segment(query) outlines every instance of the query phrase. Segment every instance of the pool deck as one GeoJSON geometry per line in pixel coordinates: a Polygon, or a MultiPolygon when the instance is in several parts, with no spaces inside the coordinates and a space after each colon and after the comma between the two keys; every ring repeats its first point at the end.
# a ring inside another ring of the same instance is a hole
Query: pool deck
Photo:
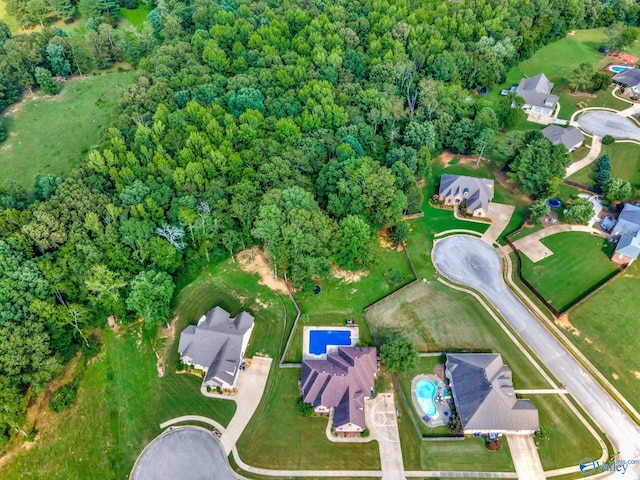
{"type": "MultiPolygon", "coordinates": [[[[319,360],[326,359],[327,354],[334,353],[337,351],[338,346],[327,345],[327,350],[326,354],[320,355],[315,355],[310,353],[310,332],[314,330],[348,331],[350,332],[351,344],[348,346],[355,346],[359,340],[359,329],[357,325],[352,326],[305,326],[303,330],[303,345],[302,360],[319,360]]],[[[348,345],[340,345],[345,347],[348,345]]]]}
{"type": "Polygon", "coordinates": [[[421,380],[428,380],[439,386],[444,386],[444,382],[435,375],[433,374],[420,374],[412,379],[411,394],[414,408],[421,419],[428,427],[433,428],[447,424],[451,414],[448,400],[445,400],[441,403],[434,400],[437,410],[438,416],[435,418],[431,418],[425,415],[425,414],[420,407],[416,394],[416,384],[421,380]]]}

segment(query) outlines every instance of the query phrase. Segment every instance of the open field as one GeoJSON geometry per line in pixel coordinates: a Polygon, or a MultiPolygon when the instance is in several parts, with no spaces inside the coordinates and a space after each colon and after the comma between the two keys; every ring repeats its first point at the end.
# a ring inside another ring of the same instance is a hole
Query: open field
{"type": "MultiPolygon", "coordinates": [[[[235,402],[205,398],[199,391],[201,379],[193,375],[173,373],[177,358],[175,339],[169,336],[165,345],[156,341],[156,348],[161,352],[166,345],[165,374],[161,379],[157,376],[156,359],[149,341],[143,339],[140,323],[128,328],[123,325],[117,333],[107,330],[104,335],[105,351],[93,360],[86,370],[79,390],[77,405],[70,411],[54,416],[48,414],[36,426],[40,432],[38,439],[28,451],[24,449],[2,469],[2,479],[26,478],[126,478],[143,447],[160,432],[159,423],[179,415],[196,414],[210,417],[227,426],[235,410],[235,402]]],[[[218,304],[234,313],[244,308],[256,316],[256,326],[249,349],[249,355],[261,351],[274,356],[281,350],[284,330],[292,324],[294,309],[287,296],[278,295],[258,283],[257,276],[243,272],[234,264],[226,262],[206,270],[176,296],[176,329],[178,333],[189,323],[195,322],[204,312],[218,304]]]]}
{"type": "Polygon", "coordinates": [[[76,166],[92,147],[98,143],[102,134],[102,130],[110,125],[114,114],[114,108],[119,99],[119,91],[127,87],[133,80],[133,72],[113,72],[95,76],[88,76],[83,79],[75,79],[64,83],[62,92],[56,96],[42,96],[26,100],[10,108],[13,113],[5,114],[10,136],[0,147],[0,176],[3,180],[16,182],[28,190],[32,190],[34,178],[38,173],[65,176],[76,166]]]}
{"type": "Polygon", "coordinates": [[[300,319],[285,360],[289,362],[300,362],[302,355],[302,334],[304,326],[313,325],[339,326],[345,324],[346,319],[352,319],[358,323],[361,342],[371,345],[375,344],[362,315],[363,309],[413,280],[413,276],[406,258],[403,252],[388,248],[382,248],[378,257],[379,263],[365,276],[356,282],[349,282],[333,277],[317,280],[322,289],[321,293],[317,295],[302,291],[294,295],[303,314],[300,319]],[[384,275],[389,269],[399,275],[397,283],[391,283],[384,275]]]}
{"type": "MultiPolygon", "coordinates": [[[[609,154],[611,161],[611,178],[619,178],[629,181],[635,190],[635,199],[639,198],[640,182],[640,145],[634,143],[622,142],[617,142],[610,145],[603,146],[600,155],[609,154]]],[[[569,180],[591,187],[595,186],[594,185],[596,161],[570,176],[569,180]]]]}
{"type": "Polygon", "coordinates": [[[255,467],[295,469],[380,469],[379,455],[377,442],[357,443],[347,445],[331,442],[324,436],[328,417],[316,417],[302,418],[295,407],[300,399],[298,383],[300,376],[300,369],[281,369],[270,378],[260,406],[239,441],[237,447],[242,460],[255,467]]]}
{"type": "Polygon", "coordinates": [[[640,265],[634,263],[614,281],[575,308],[568,312],[568,320],[575,329],[571,332],[567,332],[567,336],[612,383],[636,409],[640,409],[640,365],[638,361],[638,351],[640,351],[640,335],[638,335],[638,317],[636,309],[638,294],[640,290],[640,265]]]}
{"type": "Polygon", "coordinates": [[[618,271],[618,266],[609,260],[614,247],[606,239],[583,232],[564,232],[544,238],[540,241],[554,253],[550,256],[536,263],[532,262],[522,253],[522,274],[536,289],[545,298],[558,310],[561,311],[576,301],[590,290],[618,271]]]}
{"type": "Polygon", "coordinates": [[[573,91],[567,84],[569,75],[579,64],[587,62],[594,65],[594,70],[599,70],[616,59],[603,56],[597,51],[599,46],[603,44],[606,38],[604,28],[585,30],[577,30],[574,35],[569,35],[538,50],[535,54],[507,72],[505,83],[491,90],[486,96],[486,101],[494,105],[498,102],[500,90],[517,84],[525,75],[530,77],[542,72],[555,84],[552,92],[560,97],[561,110],[558,117],[566,120],[577,110],[576,103],[583,102],[589,107],[600,106],[619,110],[628,107],[626,103],[613,97],[610,88],[603,91],[598,92],[596,98],[584,96],[573,96],[573,91]]]}

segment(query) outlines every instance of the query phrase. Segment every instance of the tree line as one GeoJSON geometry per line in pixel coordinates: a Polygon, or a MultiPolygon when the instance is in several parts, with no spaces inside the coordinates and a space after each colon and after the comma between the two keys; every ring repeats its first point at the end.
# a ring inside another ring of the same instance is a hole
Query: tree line
{"type": "MultiPolygon", "coordinates": [[[[532,160],[523,137],[497,141],[497,133],[511,118],[507,109],[497,116],[472,91],[501,83],[508,68],[550,41],[564,36],[570,28],[612,20],[637,21],[637,9],[626,2],[608,2],[474,0],[417,3],[403,0],[269,3],[231,0],[220,2],[170,0],[157,4],[141,34],[118,34],[105,17],[90,24],[85,38],[69,37],[57,28],[12,37],[5,25],[0,32],[0,109],[17,99],[21,91],[46,83],[44,69],[54,75],[77,74],[124,57],[137,65],[136,81],[122,96],[118,116],[103,141],[67,179],[46,175],[36,177],[33,197],[12,184],[0,188],[0,405],[0,429],[5,438],[19,426],[27,395],[37,393],[86,340],[84,331],[114,314],[121,322],[141,317],[150,330],[167,320],[176,275],[188,275],[208,263],[223,260],[256,243],[263,245],[277,274],[304,288],[315,275],[326,275],[332,262],[346,269],[366,269],[375,264],[378,229],[389,227],[399,240],[408,233],[401,215],[420,211],[422,199],[418,181],[429,175],[431,155],[443,148],[486,155],[494,148],[508,153],[518,180],[537,193],[550,189],[549,178],[529,178],[532,160]]],[[[554,176],[566,157],[551,149],[547,174],[554,176]]],[[[540,138],[532,138],[537,153],[544,154],[540,138]]]]}

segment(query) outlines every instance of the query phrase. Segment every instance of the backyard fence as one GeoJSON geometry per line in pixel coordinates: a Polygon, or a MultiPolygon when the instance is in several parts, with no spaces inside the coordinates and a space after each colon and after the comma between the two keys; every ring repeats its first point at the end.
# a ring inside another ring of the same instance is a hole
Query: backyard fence
{"type": "Polygon", "coordinates": [[[566,179],[562,181],[565,184],[579,189],[593,194],[598,194],[600,193],[593,188],[594,187],[589,187],[585,185],[581,184],[580,184],[566,179]]]}

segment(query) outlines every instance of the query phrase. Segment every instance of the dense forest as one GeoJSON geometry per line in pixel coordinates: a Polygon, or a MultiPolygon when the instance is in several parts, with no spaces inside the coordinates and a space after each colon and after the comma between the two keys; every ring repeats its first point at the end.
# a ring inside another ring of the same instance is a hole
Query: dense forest
{"type": "MultiPolygon", "coordinates": [[[[80,7],[91,15],[85,37],[70,37],[57,28],[13,36],[0,21],[0,109],[18,100],[23,90],[48,85],[53,76],[79,75],[124,59],[137,67],[137,79],[121,100],[118,117],[102,143],[70,177],[38,176],[32,195],[13,185],[3,185],[0,194],[0,405],[0,433],[5,440],[19,428],[28,396],[37,394],[86,341],[86,329],[102,325],[110,314],[125,322],[141,317],[150,330],[168,320],[175,276],[230,256],[256,243],[263,245],[278,276],[285,276],[296,287],[308,285],[311,276],[327,274],[332,262],[346,269],[365,269],[375,262],[378,230],[389,227],[398,242],[407,234],[401,215],[419,211],[423,198],[417,181],[429,175],[431,155],[445,148],[461,153],[497,150],[524,168],[536,170],[523,146],[534,141],[541,155],[551,156],[551,173],[526,185],[527,193],[538,194],[547,190],[546,180],[566,159],[566,153],[544,148],[536,134],[495,140],[510,115],[487,108],[475,91],[502,83],[506,70],[548,42],[564,37],[570,28],[608,25],[616,21],[637,25],[639,6],[631,0],[464,0],[460,1],[366,0],[265,2],[261,1],[158,1],[141,34],[123,33],[113,28],[116,3],[81,0],[80,7]]],[[[50,16],[66,19],[67,1],[8,1],[8,9],[26,26],[50,16]]]]}

